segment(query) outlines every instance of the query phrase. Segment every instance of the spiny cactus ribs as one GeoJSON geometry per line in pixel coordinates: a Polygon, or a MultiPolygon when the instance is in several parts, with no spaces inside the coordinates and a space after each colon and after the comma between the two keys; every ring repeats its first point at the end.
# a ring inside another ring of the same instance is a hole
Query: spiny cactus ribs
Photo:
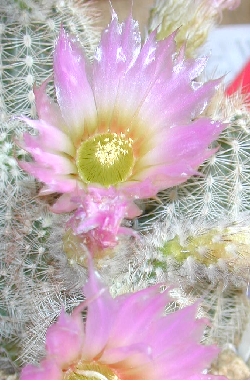
{"type": "MultiPolygon", "coordinates": [[[[23,114],[35,117],[36,113],[34,102],[33,85],[38,85],[52,73],[52,54],[55,40],[62,24],[70,32],[75,33],[90,57],[99,38],[99,31],[95,25],[96,13],[85,0],[71,1],[0,0],[0,63],[1,71],[0,94],[0,197],[0,230],[1,234],[0,273],[0,289],[1,293],[0,310],[0,337],[2,349],[0,356],[0,368],[8,373],[16,371],[18,362],[14,362],[20,355],[20,351],[26,341],[25,334],[28,325],[32,325],[31,317],[37,314],[34,309],[42,310],[46,306],[58,305],[49,313],[48,324],[60,313],[63,299],[67,310],[79,302],[77,295],[77,280],[79,280],[74,271],[69,270],[67,276],[64,270],[67,266],[67,261],[58,262],[55,258],[58,251],[47,242],[51,234],[51,227],[57,223],[45,204],[37,200],[38,185],[35,180],[23,173],[18,166],[16,160],[24,158],[25,152],[16,147],[13,141],[18,134],[24,131],[24,125],[13,117],[23,114]]],[[[43,334],[46,329],[41,319],[38,325],[43,325],[43,334]]]]}
{"type": "Polygon", "coordinates": [[[0,107],[10,115],[17,114],[28,114],[35,116],[34,96],[32,88],[35,83],[39,84],[49,76],[52,72],[52,54],[55,40],[57,37],[61,24],[70,32],[76,34],[80,41],[83,45],[87,54],[91,55],[97,43],[99,34],[97,28],[94,28],[94,20],[96,20],[96,15],[94,18],[94,12],[84,0],[78,1],[71,0],[61,1],[33,1],[25,0],[21,1],[9,0],[1,0],[0,7],[1,70],[1,103],[0,107]]]}

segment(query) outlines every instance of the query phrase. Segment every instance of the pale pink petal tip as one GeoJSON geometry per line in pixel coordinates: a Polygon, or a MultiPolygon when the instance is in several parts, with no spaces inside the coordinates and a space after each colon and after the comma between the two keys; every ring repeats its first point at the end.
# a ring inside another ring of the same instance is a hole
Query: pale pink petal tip
{"type": "Polygon", "coordinates": [[[70,135],[75,143],[80,138],[84,131],[84,119],[95,119],[96,111],[95,102],[93,92],[88,81],[85,68],[85,58],[84,53],[79,43],[75,38],[68,36],[64,29],[62,28],[55,47],[54,58],[54,73],[57,98],[61,111],[62,115],[68,126],[70,135]]]}

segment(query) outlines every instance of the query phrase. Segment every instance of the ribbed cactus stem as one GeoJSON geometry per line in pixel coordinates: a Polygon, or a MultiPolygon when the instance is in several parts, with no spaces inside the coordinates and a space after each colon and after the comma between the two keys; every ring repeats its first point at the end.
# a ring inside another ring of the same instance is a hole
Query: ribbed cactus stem
{"type": "MultiPolygon", "coordinates": [[[[32,324],[35,311],[43,309],[47,317],[40,320],[38,325],[43,326],[43,334],[50,323],[61,311],[62,303],[56,300],[64,300],[65,308],[68,309],[79,302],[77,291],[81,289],[85,273],[69,267],[61,245],[56,248],[49,240],[60,241],[56,227],[65,223],[57,216],[52,214],[48,208],[49,200],[44,201],[38,197],[39,184],[19,168],[16,160],[22,160],[26,154],[23,150],[15,146],[14,139],[28,127],[14,117],[24,114],[36,117],[33,88],[34,84],[38,85],[52,73],[52,55],[54,43],[62,23],[68,31],[75,32],[89,55],[93,52],[100,32],[94,27],[95,13],[84,0],[78,1],[70,0],[58,1],[0,0],[0,211],[0,231],[1,237],[0,250],[0,339],[3,350],[0,354],[0,369],[12,369],[12,361],[21,356],[20,348],[27,352],[27,330],[32,324]],[[56,308],[51,308],[52,304],[57,304],[56,308]]],[[[20,364],[16,362],[16,371],[20,364]]],[[[53,87],[49,89],[53,94],[53,87]]]]}
{"type": "Polygon", "coordinates": [[[89,6],[84,0],[78,2],[74,0],[62,1],[55,0],[51,1],[38,2],[25,0],[21,1],[9,0],[5,6],[0,4],[1,15],[0,20],[1,25],[0,29],[1,51],[1,68],[2,84],[0,91],[2,102],[2,111],[6,106],[6,110],[9,115],[18,114],[27,114],[35,117],[36,113],[35,109],[33,87],[34,83],[39,84],[48,77],[52,72],[52,54],[55,41],[62,23],[67,30],[76,34],[89,55],[93,53],[99,34],[98,29],[94,27],[95,18],[94,13],[89,6]]]}

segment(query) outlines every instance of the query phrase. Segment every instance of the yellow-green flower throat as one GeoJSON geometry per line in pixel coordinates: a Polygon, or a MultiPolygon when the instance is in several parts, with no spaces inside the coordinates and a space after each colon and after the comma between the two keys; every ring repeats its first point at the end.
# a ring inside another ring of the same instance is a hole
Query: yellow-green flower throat
{"type": "Polygon", "coordinates": [[[134,163],[134,157],[132,145],[134,141],[130,138],[128,138],[122,133],[119,134],[115,133],[105,133],[103,134],[96,135],[82,142],[77,151],[76,163],[80,177],[84,182],[91,183],[97,183],[107,187],[113,185],[115,185],[126,180],[131,173],[134,163]]]}

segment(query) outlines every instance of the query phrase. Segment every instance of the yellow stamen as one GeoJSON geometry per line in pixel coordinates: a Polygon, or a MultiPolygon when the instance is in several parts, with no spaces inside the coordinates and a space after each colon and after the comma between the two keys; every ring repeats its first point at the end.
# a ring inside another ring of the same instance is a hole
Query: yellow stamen
{"type": "Polygon", "coordinates": [[[131,174],[134,165],[133,140],[129,137],[128,137],[123,133],[110,133],[100,134],[83,141],[77,151],[77,155],[76,162],[80,178],[85,182],[90,183],[97,183],[106,186],[115,185],[126,180],[131,174]]]}

